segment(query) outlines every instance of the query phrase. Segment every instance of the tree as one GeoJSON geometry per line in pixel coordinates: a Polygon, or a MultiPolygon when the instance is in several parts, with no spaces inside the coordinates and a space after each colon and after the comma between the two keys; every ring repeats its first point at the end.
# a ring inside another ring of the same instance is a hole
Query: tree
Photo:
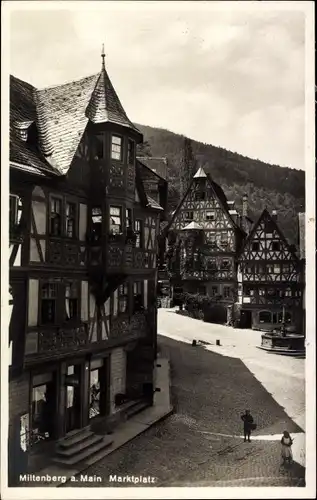
{"type": "Polygon", "coordinates": [[[150,143],[147,141],[145,141],[137,145],[137,156],[146,157],[150,157],[152,156],[151,147],[150,143]]]}
{"type": "Polygon", "coordinates": [[[191,139],[185,137],[184,142],[183,156],[181,164],[180,181],[180,194],[182,198],[185,194],[194,175],[196,171],[196,165],[197,163],[193,153],[192,143],[191,139]]]}

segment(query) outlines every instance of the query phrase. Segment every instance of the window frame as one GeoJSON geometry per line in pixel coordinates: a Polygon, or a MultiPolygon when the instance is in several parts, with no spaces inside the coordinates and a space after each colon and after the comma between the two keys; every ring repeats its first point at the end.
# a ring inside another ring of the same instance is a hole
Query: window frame
{"type": "Polygon", "coordinates": [[[223,289],[223,297],[226,298],[231,298],[231,287],[229,286],[224,286],[223,289]]]}
{"type": "Polygon", "coordinates": [[[49,222],[49,236],[59,238],[63,237],[64,233],[64,220],[65,220],[64,216],[63,197],[57,194],[55,194],[51,193],[49,197],[49,208],[48,212],[49,222]],[[59,234],[56,234],[52,232],[52,221],[53,219],[52,214],[59,215],[59,234]],[[59,201],[60,205],[60,213],[52,211],[52,202],[56,201],[54,202],[59,201]]]}
{"type": "Polygon", "coordinates": [[[117,301],[118,299],[118,307],[117,311],[118,315],[121,315],[129,313],[129,302],[130,289],[129,282],[125,282],[118,286],[117,301]],[[125,309],[121,311],[121,304],[124,298],[125,300],[125,309]]]}
{"type": "Polygon", "coordinates": [[[66,237],[73,240],[73,239],[77,239],[78,235],[78,204],[75,202],[66,198],[65,201],[65,212],[64,223],[65,237],[66,237]],[[68,222],[73,219],[73,233],[70,237],[68,234],[68,222]],[[71,207],[69,206],[73,206],[74,210],[74,212],[72,216],[67,215],[67,207],[71,207]]]}
{"type": "Polygon", "coordinates": [[[134,232],[136,236],[136,238],[135,247],[138,248],[142,249],[143,247],[143,219],[135,218],[134,223],[134,232]],[[136,226],[139,221],[140,225],[139,231],[136,226]],[[139,242],[139,246],[138,244],[139,242]]]}
{"type": "Polygon", "coordinates": [[[214,208],[213,210],[207,210],[206,213],[206,220],[209,221],[214,221],[216,220],[216,216],[214,208]],[[207,214],[211,214],[212,212],[213,216],[211,217],[207,214]]]}
{"type": "Polygon", "coordinates": [[[260,248],[260,244],[259,241],[253,241],[252,244],[252,251],[258,252],[260,248]],[[256,248],[253,247],[257,246],[256,247],[256,248]]]}
{"type": "Polygon", "coordinates": [[[59,289],[60,283],[55,281],[48,280],[44,280],[39,282],[39,299],[40,305],[38,313],[38,322],[40,326],[54,326],[58,324],[58,305],[59,289]],[[53,321],[43,321],[44,314],[43,313],[43,307],[44,303],[50,301],[54,301],[54,316],[53,321]],[[50,286],[55,285],[55,297],[43,297],[43,288],[46,286],[51,287],[50,286]]]}
{"type": "Polygon", "coordinates": [[[106,159],[106,152],[105,137],[105,133],[103,132],[97,132],[94,134],[93,141],[93,150],[94,160],[100,161],[106,159]],[[101,145],[102,143],[102,155],[100,158],[97,154],[97,142],[99,139],[97,138],[101,138],[100,143],[101,145]]]}
{"type": "Polygon", "coordinates": [[[118,205],[109,205],[109,233],[112,235],[123,234],[123,219],[122,214],[123,216],[123,211],[122,206],[118,205]],[[113,232],[113,229],[111,229],[111,218],[114,217],[121,219],[120,220],[120,224],[114,224],[115,227],[119,226],[120,230],[116,232],[113,232]],[[119,215],[111,214],[111,209],[119,209],[119,215]]]}
{"type": "Polygon", "coordinates": [[[280,241],[277,241],[273,240],[272,243],[272,251],[277,252],[279,252],[281,248],[280,241]],[[275,245],[275,249],[274,247],[275,245]]]}
{"type": "Polygon", "coordinates": [[[122,135],[115,134],[111,134],[110,151],[110,156],[111,160],[117,161],[123,163],[124,139],[122,135]],[[113,157],[113,153],[115,153],[115,150],[113,150],[113,146],[120,146],[120,158],[113,157]],[[114,137],[115,138],[120,139],[120,145],[113,142],[114,137]]]}

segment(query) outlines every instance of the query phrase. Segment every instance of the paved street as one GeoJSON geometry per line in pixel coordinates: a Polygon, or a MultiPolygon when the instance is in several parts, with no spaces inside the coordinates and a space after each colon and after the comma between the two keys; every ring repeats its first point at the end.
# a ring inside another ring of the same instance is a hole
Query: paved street
{"type": "MultiPolygon", "coordinates": [[[[88,486],[132,486],[128,483],[109,482],[110,475],[149,476],[155,477],[155,483],[146,486],[193,486],[220,485],[269,486],[302,485],[305,472],[301,465],[295,463],[288,471],[280,466],[280,446],[279,439],[283,430],[288,429],[295,437],[295,442],[303,433],[302,422],[304,411],[304,360],[277,357],[256,349],[257,332],[241,331],[210,324],[180,316],[169,310],[159,310],[159,332],[165,336],[159,336],[159,348],[163,356],[170,357],[172,372],[172,390],[175,413],[86,471],[90,475],[101,476],[102,482],[92,483],[88,486]],[[241,437],[242,429],[240,414],[246,408],[250,408],[258,426],[251,443],[244,443],[241,437]],[[217,338],[221,339],[222,347],[208,346],[208,350],[190,345],[193,338],[214,343],[217,338]],[[287,412],[297,414],[297,423],[290,418],[287,412]],[[282,391],[286,397],[281,407],[282,391]]],[[[76,486],[87,486],[87,483],[76,483],[76,486]]]]}

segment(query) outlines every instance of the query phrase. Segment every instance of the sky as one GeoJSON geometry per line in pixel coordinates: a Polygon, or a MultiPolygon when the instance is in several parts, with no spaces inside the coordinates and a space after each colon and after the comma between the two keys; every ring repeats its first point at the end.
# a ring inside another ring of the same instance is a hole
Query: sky
{"type": "Polygon", "coordinates": [[[59,2],[57,7],[49,2],[9,2],[16,5],[10,16],[10,73],[40,88],[61,83],[100,72],[101,65],[101,45],[105,43],[106,65],[109,76],[130,119],[137,123],[164,128],[200,141],[270,163],[297,169],[305,169],[305,16],[295,1],[286,11],[280,4],[277,9],[269,6],[270,2],[236,2],[243,7],[223,2],[72,2],[73,9],[65,2],[59,2]]]}

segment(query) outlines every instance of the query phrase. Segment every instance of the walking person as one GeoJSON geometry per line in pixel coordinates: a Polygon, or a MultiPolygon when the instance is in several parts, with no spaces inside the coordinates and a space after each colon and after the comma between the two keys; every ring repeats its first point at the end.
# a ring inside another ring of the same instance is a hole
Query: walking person
{"type": "Polygon", "coordinates": [[[251,431],[255,429],[254,419],[253,418],[250,412],[250,410],[246,410],[244,414],[242,415],[241,416],[244,426],[244,441],[245,443],[248,439],[248,442],[251,442],[251,431]]]}
{"type": "Polygon", "coordinates": [[[293,440],[290,435],[288,431],[284,431],[281,440],[281,452],[282,462],[284,465],[287,461],[290,465],[291,464],[293,459],[292,448],[293,440]]]}

